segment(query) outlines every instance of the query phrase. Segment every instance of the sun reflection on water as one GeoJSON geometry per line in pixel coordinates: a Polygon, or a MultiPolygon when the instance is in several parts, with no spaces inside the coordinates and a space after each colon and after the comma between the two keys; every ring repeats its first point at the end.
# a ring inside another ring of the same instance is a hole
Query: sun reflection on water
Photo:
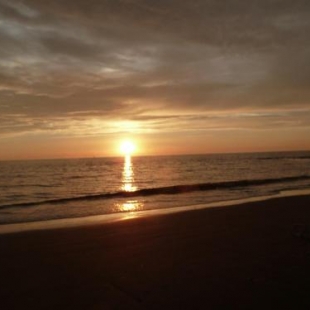
{"type": "Polygon", "coordinates": [[[128,200],[125,202],[117,204],[118,206],[119,211],[127,212],[132,211],[137,211],[143,209],[143,203],[138,201],[139,200],[128,200]]]}
{"type": "Polygon", "coordinates": [[[125,156],[123,172],[122,177],[122,190],[129,192],[135,191],[137,188],[138,187],[134,186],[134,172],[130,154],[125,156]]]}
{"type": "MultiPolygon", "coordinates": [[[[132,192],[137,190],[137,186],[135,186],[134,179],[134,171],[132,162],[131,157],[130,155],[126,155],[124,158],[124,166],[122,176],[122,184],[121,189],[126,192],[132,192]]],[[[124,202],[117,203],[116,206],[117,210],[123,212],[131,212],[141,210],[143,209],[143,205],[142,201],[130,199],[132,200],[127,200],[124,202]]]]}

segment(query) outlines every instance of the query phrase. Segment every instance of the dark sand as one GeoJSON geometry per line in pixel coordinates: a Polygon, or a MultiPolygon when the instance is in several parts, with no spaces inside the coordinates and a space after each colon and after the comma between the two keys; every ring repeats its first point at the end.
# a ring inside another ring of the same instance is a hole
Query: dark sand
{"type": "Polygon", "coordinates": [[[310,227],[310,196],[301,196],[276,199],[236,206],[209,209],[143,218],[103,225],[0,235],[0,309],[188,309],[310,309],[310,235],[305,227],[310,227]]]}

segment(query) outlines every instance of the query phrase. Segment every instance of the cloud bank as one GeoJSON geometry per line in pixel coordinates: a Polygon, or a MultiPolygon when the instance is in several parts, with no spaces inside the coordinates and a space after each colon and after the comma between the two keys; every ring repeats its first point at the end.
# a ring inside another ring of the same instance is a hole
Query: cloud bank
{"type": "Polygon", "coordinates": [[[86,135],[116,133],[128,130],[139,132],[170,132],[242,129],[291,128],[310,128],[310,2],[306,0],[249,0],[196,0],[192,1],[162,0],[91,0],[87,1],[37,0],[18,1],[12,0],[0,0],[0,138],[31,133],[86,135]]]}

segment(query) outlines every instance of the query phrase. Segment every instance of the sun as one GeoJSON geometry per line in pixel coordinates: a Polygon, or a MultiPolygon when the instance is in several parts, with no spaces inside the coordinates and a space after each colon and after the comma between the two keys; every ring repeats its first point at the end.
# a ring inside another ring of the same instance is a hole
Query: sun
{"type": "Polygon", "coordinates": [[[126,141],[121,142],[120,146],[120,150],[122,154],[126,155],[130,155],[136,150],[136,146],[135,145],[132,141],[128,140],[124,140],[126,141]]]}

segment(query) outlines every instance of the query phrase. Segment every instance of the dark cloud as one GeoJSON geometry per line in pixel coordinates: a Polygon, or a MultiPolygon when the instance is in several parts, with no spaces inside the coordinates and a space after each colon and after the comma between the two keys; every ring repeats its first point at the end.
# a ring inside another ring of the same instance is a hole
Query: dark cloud
{"type": "Polygon", "coordinates": [[[159,129],[169,119],[168,125],[186,129],[227,127],[222,119],[212,117],[212,121],[207,117],[207,113],[224,113],[226,124],[245,126],[272,126],[275,122],[280,126],[306,126],[308,114],[293,114],[299,110],[308,111],[310,95],[310,39],[310,2],[305,0],[249,0],[200,0],[190,1],[160,0],[156,1],[136,0],[43,1],[39,0],[17,1],[0,0],[0,116],[0,134],[9,132],[43,130],[54,130],[65,127],[79,115],[79,122],[97,119],[104,121],[132,120],[141,122],[159,129]],[[270,112],[281,114],[273,124],[260,113],[270,112]],[[178,114],[192,115],[181,122],[178,114]],[[230,112],[237,116],[235,124],[229,116],[230,112]],[[204,127],[203,122],[214,125],[204,127]],[[193,119],[198,114],[201,120],[193,119]],[[57,125],[48,127],[49,122],[57,125]],[[293,115],[293,121],[287,121],[293,115]]]}

